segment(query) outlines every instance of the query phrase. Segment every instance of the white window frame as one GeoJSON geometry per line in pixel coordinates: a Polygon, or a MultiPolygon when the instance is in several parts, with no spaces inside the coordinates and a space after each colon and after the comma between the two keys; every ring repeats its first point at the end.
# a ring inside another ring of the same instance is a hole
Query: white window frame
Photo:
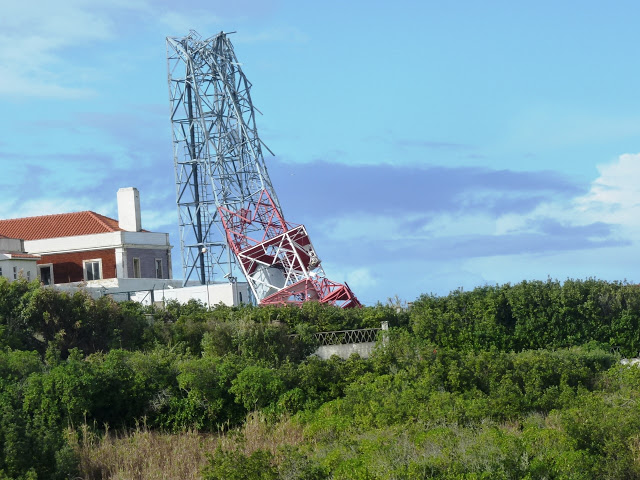
{"type": "Polygon", "coordinates": [[[0,266],[0,277],[4,276],[3,275],[2,266],[0,266]]]}
{"type": "Polygon", "coordinates": [[[18,268],[17,266],[13,266],[13,280],[17,280],[18,278],[18,268]]]}
{"type": "Polygon", "coordinates": [[[54,285],[55,284],[54,277],[53,266],[52,262],[47,264],[38,264],[37,267],[38,271],[37,272],[37,276],[40,282],[42,283],[42,279],[41,270],[45,268],[48,268],[50,272],[50,285],[54,285]]]}
{"type": "Polygon", "coordinates": [[[163,268],[163,263],[161,258],[155,258],[155,278],[160,279],[164,278],[163,273],[164,275],[163,268]]]}
{"type": "Polygon", "coordinates": [[[103,270],[102,261],[101,257],[96,259],[91,259],[83,260],[83,277],[85,281],[90,281],[87,277],[87,269],[86,264],[89,263],[93,263],[97,262],[98,263],[99,273],[99,278],[97,279],[91,279],[94,280],[98,280],[103,279],[103,270]]]}
{"type": "Polygon", "coordinates": [[[141,262],[139,257],[133,257],[132,262],[133,274],[133,278],[141,278],[141,262]]]}

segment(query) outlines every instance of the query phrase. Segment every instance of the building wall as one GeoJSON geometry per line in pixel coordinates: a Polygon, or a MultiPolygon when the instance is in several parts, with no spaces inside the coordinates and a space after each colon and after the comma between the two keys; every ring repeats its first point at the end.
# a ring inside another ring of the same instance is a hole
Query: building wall
{"type": "Polygon", "coordinates": [[[94,250],[119,247],[131,245],[157,246],[157,248],[171,248],[168,234],[164,233],[144,232],[126,232],[119,231],[114,232],[77,236],[53,238],[34,240],[25,240],[24,245],[26,251],[33,254],[53,254],[61,252],[73,252],[85,250],[94,250]]]}
{"type": "Polygon", "coordinates": [[[13,267],[16,267],[16,272],[18,279],[22,278],[23,279],[33,280],[37,278],[37,268],[35,259],[4,259],[0,258],[0,267],[2,271],[2,277],[7,278],[10,282],[14,280],[14,276],[13,267]]]}
{"type": "Polygon", "coordinates": [[[42,264],[59,264],[54,266],[54,284],[84,281],[84,275],[82,261],[90,259],[101,258],[103,262],[102,278],[133,278],[133,257],[141,258],[142,277],[155,278],[155,258],[163,259],[163,276],[166,280],[172,278],[169,237],[167,233],[139,232],[126,232],[118,231],[106,233],[25,241],[25,247],[28,252],[41,255],[42,259],[37,263],[42,264]]]}
{"type": "Polygon", "coordinates": [[[170,251],[166,249],[152,249],[130,248],[126,248],[127,278],[134,278],[133,258],[140,258],[141,278],[156,278],[155,262],[156,258],[162,260],[162,278],[166,279],[170,278],[169,257],[170,251]]]}
{"type": "MultiPolygon", "coordinates": [[[[220,303],[230,306],[238,305],[250,302],[249,289],[247,282],[239,282],[237,283],[222,283],[203,285],[190,286],[182,288],[164,288],[160,286],[156,286],[153,297],[154,302],[166,302],[171,300],[175,300],[183,304],[194,299],[199,301],[210,308],[220,303]]],[[[148,291],[141,291],[134,295],[130,296],[131,300],[137,301],[144,304],[151,304],[151,296],[148,291]]]]}
{"type": "Polygon", "coordinates": [[[67,253],[42,255],[40,260],[36,263],[41,264],[53,264],[53,271],[54,281],[56,284],[60,283],[79,282],[84,280],[83,260],[102,259],[102,278],[116,278],[116,264],[115,249],[102,249],[96,250],[67,253]]]}
{"type": "Polygon", "coordinates": [[[24,244],[23,240],[19,239],[9,238],[0,238],[0,251],[9,252],[24,252],[24,244]]]}

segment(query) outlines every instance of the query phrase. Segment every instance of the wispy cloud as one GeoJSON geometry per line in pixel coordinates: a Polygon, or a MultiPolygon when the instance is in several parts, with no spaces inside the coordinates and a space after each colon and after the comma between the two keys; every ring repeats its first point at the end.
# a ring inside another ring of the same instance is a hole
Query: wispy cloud
{"type": "Polygon", "coordinates": [[[83,195],[71,196],[65,195],[52,195],[42,198],[30,199],[22,202],[6,203],[0,203],[0,218],[17,218],[83,211],[90,210],[109,216],[115,215],[116,199],[115,201],[115,191],[111,202],[94,198],[89,195],[83,195]]]}
{"type": "Polygon", "coordinates": [[[384,165],[369,165],[353,166],[323,162],[308,164],[271,163],[270,170],[274,184],[278,190],[286,215],[317,218],[336,217],[344,213],[340,206],[349,205],[349,211],[359,213],[391,214],[404,218],[413,213],[465,213],[490,212],[492,216],[510,213],[519,214],[533,210],[550,198],[558,197],[567,199],[586,193],[586,186],[579,185],[569,178],[553,172],[519,172],[476,167],[452,167],[426,166],[422,168],[384,165]],[[330,192],[328,203],[335,208],[309,209],[309,204],[295,200],[303,184],[306,191],[311,193],[330,192]]]}
{"type": "Polygon", "coordinates": [[[566,108],[555,105],[539,105],[534,108],[524,111],[511,122],[503,147],[510,145],[521,147],[525,145],[535,146],[536,149],[557,149],[575,145],[587,145],[599,142],[615,140],[638,136],[640,132],[640,118],[636,115],[609,117],[605,115],[597,115],[592,112],[578,109],[566,108]]]}
{"type": "Polygon", "coordinates": [[[238,31],[236,43],[242,44],[282,42],[291,43],[303,44],[309,41],[308,35],[298,28],[291,26],[283,26],[281,27],[267,29],[253,33],[239,32],[238,31]]]}
{"type": "MultiPolygon", "coordinates": [[[[582,184],[573,179],[554,172],[519,172],[472,167],[431,167],[349,166],[324,163],[306,165],[276,164],[272,176],[289,219],[306,224],[319,254],[338,266],[337,281],[366,264],[371,282],[363,281],[357,290],[365,296],[381,295],[378,289],[381,275],[394,275],[398,278],[417,279],[420,271],[441,270],[448,279],[447,289],[455,279],[455,269],[465,270],[464,278],[474,278],[480,283],[496,278],[506,281],[504,270],[523,261],[529,266],[537,262],[546,269],[545,276],[556,271],[550,259],[580,254],[590,258],[604,258],[605,252],[625,249],[633,246],[640,230],[640,188],[635,181],[640,175],[640,155],[623,155],[613,162],[599,166],[599,176],[591,182],[582,184]],[[300,181],[304,186],[304,195],[324,194],[322,202],[300,202],[300,181]],[[488,269],[483,277],[478,274],[481,270],[471,266],[474,261],[488,269]],[[493,273],[492,262],[500,266],[500,272],[493,273]],[[284,189],[278,181],[285,182],[289,178],[284,189]]],[[[591,264],[591,273],[597,267],[591,264]]]]}
{"type": "Polygon", "coordinates": [[[176,208],[170,208],[170,202],[165,202],[160,205],[156,204],[147,209],[143,208],[141,212],[143,227],[148,230],[165,232],[174,230],[176,227],[177,217],[176,208]]]}
{"type": "Polygon", "coordinates": [[[410,147],[413,148],[420,148],[440,150],[468,150],[473,148],[469,145],[451,142],[434,141],[413,139],[399,139],[394,141],[394,144],[399,147],[404,148],[410,147]]]}
{"type": "Polygon", "coordinates": [[[44,0],[35,0],[31,2],[10,2],[3,5],[3,12],[0,18],[0,62],[1,67],[0,95],[7,96],[49,97],[66,98],[83,98],[92,94],[92,89],[80,83],[82,67],[67,61],[64,55],[65,50],[87,46],[94,42],[104,41],[113,37],[113,22],[108,18],[96,13],[92,7],[96,3],[83,0],[74,0],[66,2],[51,2],[44,0]]]}
{"type": "Polygon", "coordinates": [[[181,10],[167,10],[160,13],[157,21],[162,26],[166,28],[168,32],[168,36],[177,36],[179,37],[187,35],[192,29],[207,38],[207,32],[213,31],[217,33],[224,28],[225,23],[223,19],[211,13],[211,7],[205,7],[198,11],[191,10],[187,11],[181,10]]]}
{"type": "MultiPolygon", "coordinates": [[[[108,74],[101,69],[113,49],[122,51],[119,55],[121,62],[126,62],[132,42],[138,42],[137,35],[141,30],[152,29],[154,38],[158,30],[167,34],[186,35],[191,28],[201,28],[204,34],[221,28],[225,18],[253,18],[269,14],[277,5],[270,1],[261,2],[250,0],[234,2],[191,0],[188,4],[177,7],[175,3],[163,0],[67,0],[59,3],[46,0],[33,0],[28,2],[3,2],[0,18],[0,96],[12,99],[28,98],[84,99],[97,95],[99,87],[94,83],[95,77],[108,74]],[[78,54],[91,48],[91,55],[78,54]],[[100,44],[110,47],[103,49],[94,48],[100,44]]],[[[277,41],[304,41],[304,33],[292,27],[283,27],[276,29],[268,29],[256,34],[246,33],[238,38],[238,42],[277,41]]]]}
{"type": "Polygon", "coordinates": [[[611,220],[631,226],[640,226],[640,184],[638,180],[640,176],[640,154],[626,154],[620,156],[616,161],[598,166],[599,176],[592,184],[589,192],[585,195],[576,199],[576,208],[584,214],[593,217],[601,217],[605,216],[611,220]]]}

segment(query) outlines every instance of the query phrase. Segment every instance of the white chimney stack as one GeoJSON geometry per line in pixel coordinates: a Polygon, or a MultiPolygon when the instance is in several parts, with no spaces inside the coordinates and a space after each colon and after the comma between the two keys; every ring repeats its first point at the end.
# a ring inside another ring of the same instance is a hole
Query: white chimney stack
{"type": "Polygon", "coordinates": [[[124,230],[137,232],[141,231],[141,221],[140,204],[139,191],[134,187],[120,188],[117,193],[119,227],[124,230]]]}

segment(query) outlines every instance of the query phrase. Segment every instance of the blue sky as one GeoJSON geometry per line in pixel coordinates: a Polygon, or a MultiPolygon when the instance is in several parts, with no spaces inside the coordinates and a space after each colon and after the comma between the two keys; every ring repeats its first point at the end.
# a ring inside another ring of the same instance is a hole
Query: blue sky
{"type": "Polygon", "coordinates": [[[172,234],[175,276],[180,276],[177,223],[167,80],[165,36],[184,36],[193,28],[205,37],[227,30],[247,78],[253,83],[252,99],[263,114],[257,119],[260,136],[277,156],[265,158],[287,220],[306,225],[330,279],[347,282],[367,305],[396,295],[410,302],[422,293],[445,294],[456,288],[537,279],[596,278],[638,281],[640,222],[640,66],[637,61],[637,20],[640,10],[636,2],[458,1],[336,2],[265,1],[37,0],[3,4],[0,19],[0,189],[0,219],[89,209],[116,217],[115,193],[119,187],[136,186],[141,192],[143,227],[172,234]]]}

